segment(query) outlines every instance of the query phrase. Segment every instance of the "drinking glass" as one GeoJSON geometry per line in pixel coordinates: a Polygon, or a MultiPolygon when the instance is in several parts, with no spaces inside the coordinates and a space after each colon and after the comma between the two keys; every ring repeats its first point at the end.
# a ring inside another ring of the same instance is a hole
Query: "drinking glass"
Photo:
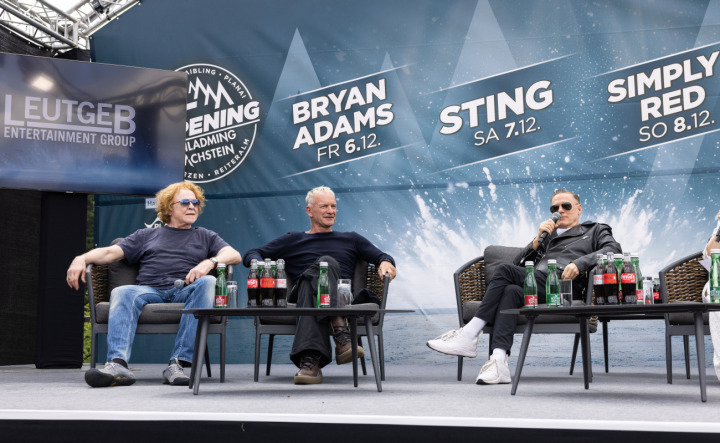
{"type": "Polygon", "coordinates": [[[562,307],[572,306],[572,280],[566,279],[560,279],[560,291],[562,302],[562,307]]]}
{"type": "Polygon", "coordinates": [[[237,298],[238,288],[236,281],[227,281],[228,297],[228,303],[227,308],[238,308],[237,302],[237,298]]]}
{"type": "Polygon", "coordinates": [[[338,279],[337,288],[337,308],[343,308],[351,306],[353,295],[352,297],[351,283],[351,279],[338,279]]]}

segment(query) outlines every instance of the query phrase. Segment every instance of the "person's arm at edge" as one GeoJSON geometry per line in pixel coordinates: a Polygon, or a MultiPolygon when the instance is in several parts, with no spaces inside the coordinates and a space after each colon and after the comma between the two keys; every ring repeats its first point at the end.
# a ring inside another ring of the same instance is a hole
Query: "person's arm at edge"
{"type": "Polygon", "coordinates": [[[710,259],[710,251],[713,249],[720,249],[720,242],[715,241],[717,234],[719,228],[720,230],[720,210],[717,215],[718,223],[713,231],[709,240],[706,246],[703,251],[703,259],[710,259]]]}

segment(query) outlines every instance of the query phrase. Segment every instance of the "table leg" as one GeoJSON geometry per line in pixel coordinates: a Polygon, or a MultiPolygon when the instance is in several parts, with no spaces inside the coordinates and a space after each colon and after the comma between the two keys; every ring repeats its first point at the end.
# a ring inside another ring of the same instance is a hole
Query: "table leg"
{"type": "Polygon", "coordinates": [[[579,321],[582,353],[583,365],[584,385],[586,390],[589,389],[589,383],[591,366],[590,363],[589,342],[588,338],[589,336],[588,317],[580,317],[579,321]]]}
{"type": "Polygon", "coordinates": [[[190,376],[189,389],[193,389],[193,382],[197,366],[198,358],[197,350],[199,349],[200,333],[200,319],[196,314],[195,317],[198,321],[196,329],[196,334],[194,346],[193,360],[192,363],[190,376]]]}
{"type": "Polygon", "coordinates": [[[199,386],[202,373],[202,369],[203,359],[198,357],[204,355],[207,344],[207,338],[210,319],[210,316],[205,315],[198,319],[198,331],[196,334],[196,340],[199,335],[199,342],[193,354],[193,370],[191,374],[194,372],[194,376],[191,380],[194,395],[198,395],[199,391],[199,386]]]}
{"type": "Polygon", "coordinates": [[[603,324],[603,343],[604,351],[605,369],[605,373],[609,373],[609,367],[608,344],[608,322],[607,320],[602,322],[603,324]]]}
{"type": "Polygon", "coordinates": [[[368,344],[370,349],[371,359],[372,364],[376,382],[378,392],[382,392],[381,380],[382,376],[379,367],[379,362],[377,353],[376,349],[374,336],[372,333],[372,316],[365,316],[365,321],[366,329],[368,332],[368,344]]]}
{"type": "Polygon", "coordinates": [[[357,333],[357,316],[348,316],[348,320],[350,327],[351,335],[353,374],[354,383],[354,387],[358,387],[358,368],[357,333]]]}
{"type": "Polygon", "coordinates": [[[701,397],[701,402],[706,402],[707,398],[706,391],[706,376],[704,340],[704,332],[703,313],[697,310],[694,314],[696,339],[697,355],[699,374],[701,397]]]}
{"type": "Polygon", "coordinates": [[[512,381],[512,386],[511,395],[515,395],[521,374],[524,362],[535,321],[535,316],[527,316],[527,322],[526,327],[524,333],[516,369],[515,374],[512,381]]]}

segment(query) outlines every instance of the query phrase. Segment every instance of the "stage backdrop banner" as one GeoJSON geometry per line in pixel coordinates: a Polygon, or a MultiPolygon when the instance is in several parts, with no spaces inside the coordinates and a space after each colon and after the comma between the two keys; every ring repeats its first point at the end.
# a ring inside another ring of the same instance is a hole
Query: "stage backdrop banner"
{"type": "Polygon", "coordinates": [[[158,188],[181,178],[183,173],[182,136],[186,113],[185,108],[186,74],[174,72],[0,53],[0,187],[39,190],[126,194],[154,194],[158,188]]]}
{"type": "MultiPolygon", "coordinates": [[[[177,71],[188,77],[184,178],[202,184],[210,200],[198,223],[216,231],[242,253],[286,232],[308,229],[304,197],[309,188],[325,184],[336,191],[339,209],[335,230],[358,232],[395,257],[399,276],[392,285],[389,307],[414,309],[433,325],[429,337],[456,325],[453,271],[492,244],[524,246],[537,234],[539,223],[550,218],[550,198],[555,188],[567,188],[581,195],[582,219],[608,223],[625,251],[639,252],[642,274],[656,276],[664,265],[702,248],[714,226],[720,200],[712,190],[720,177],[718,83],[720,40],[720,1],[550,1],[490,0],[363,2],[317,0],[258,2],[246,0],[218,0],[201,5],[188,0],[154,0],[133,9],[98,32],[92,42],[96,61],[177,71]]],[[[97,199],[97,240],[100,245],[158,221],[142,199],[103,197],[97,199]]],[[[235,274],[241,285],[248,272],[243,267],[235,274]]]]}

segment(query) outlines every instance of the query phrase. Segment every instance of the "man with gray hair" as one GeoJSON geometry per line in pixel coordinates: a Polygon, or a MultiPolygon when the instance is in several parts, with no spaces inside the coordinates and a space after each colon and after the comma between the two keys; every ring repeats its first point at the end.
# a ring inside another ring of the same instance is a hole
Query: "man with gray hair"
{"type": "MultiPolygon", "coordinates": [[[[310,230],[303,232],[290,232],[246,253],[243,262],[248,268],[253,259],[261,260],[265,257],[282,258],[286,261],[286,272],[295,285],[289,298],[291,302],[297,298],[297,307],[315,307],[317,282],[320,262],[328,262],[331,292],[331,306],[336,306],[336,281],[340,278],[352,278],[356,261],[362,259],[376,266],[380,276],[389,275],[392,280],[396,275],[394,259],[380,250],[364,237],[354,232],[338,232],[332,230],[337,214],[337,205],[334,192],[329,187],[321,186],[310,190],[306,197],[306,212],[310,220],[310,230]]],[[[290,358],[300,368],[294,378],[294,384],[316,384],[322,382],[321,368],[332,360],[328,331],[330,326],[334,338],[337,364],[349,363],[352,357],[350,334],[345,318],[339,317],[325,317],[299,316],[290,358]]],[[[358,347],[358,357],[363,355],[362,347],[358,347]]]]}

